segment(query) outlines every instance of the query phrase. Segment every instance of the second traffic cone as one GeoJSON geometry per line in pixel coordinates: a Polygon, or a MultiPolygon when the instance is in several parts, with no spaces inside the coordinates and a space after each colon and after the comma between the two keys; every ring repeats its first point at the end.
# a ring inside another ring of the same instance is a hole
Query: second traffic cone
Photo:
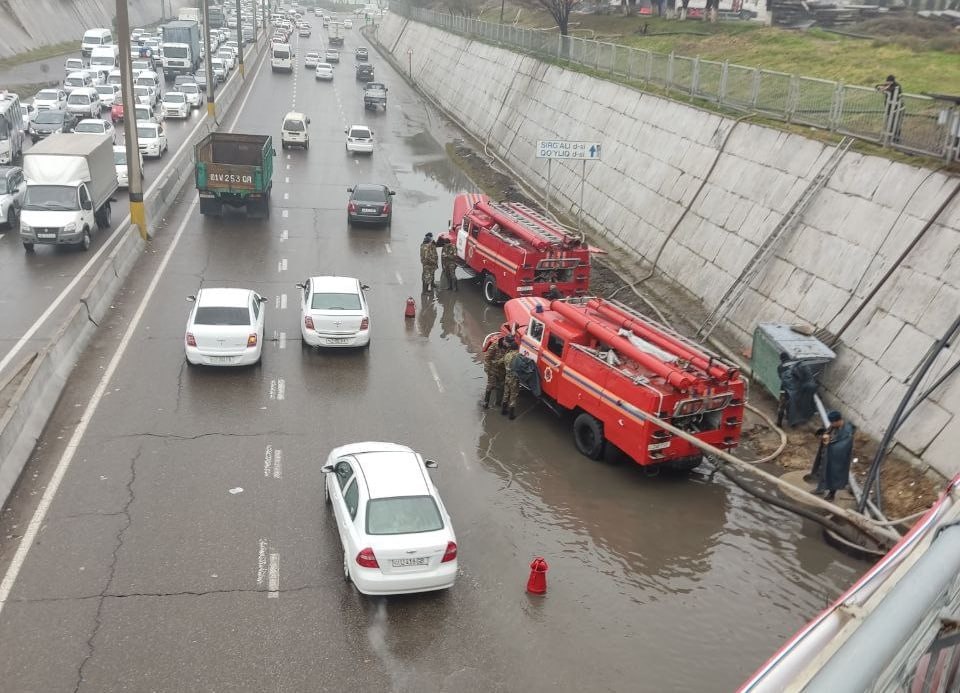
{"type": "Polygon", "coordinates": [[[416,305],[415,301],[413,297],[409,297],[406,301],[405,310],[404,314],[406,318],[411,318],[415,316],[416,305]]]}
{"type": "Polygon", "coordinates": [[[530,565],[531,570],[526,589],[529,594],[542,595],[547,592],[546,574],[549,568],[544,558],[536,556],[530,565]]]}

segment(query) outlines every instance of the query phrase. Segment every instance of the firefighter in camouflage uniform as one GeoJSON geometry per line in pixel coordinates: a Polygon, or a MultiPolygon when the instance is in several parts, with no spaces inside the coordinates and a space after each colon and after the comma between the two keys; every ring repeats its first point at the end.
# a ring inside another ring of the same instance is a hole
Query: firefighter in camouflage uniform
{"type": "MultiPolygon", "coordinates": [[[[483,403],[484,408],[488,408],[490,403],[491,393],[496,389],[502,398],[504,390],[504,383],[505,375],[502,362],[502,358],[505,352],[504,339],[505,338],[501,337],[489,345],[484,355],[484,369],[486,373],[486,386],[483,403]]],[[[498,402],[494,401],[495,406],[498,402]]]]}
{"type": "Polygon", "coordinates": [[[436,287],[435,283],[436,279],[435,275],[438,265],[437,248],[433,241],[433,234],[427,232],[420,247],[420,259],[422,267],[422,293],[426,294],[434,290],[436,287]]]}
{"type": "Polygon", "coordinates": [[[519,380],[512,367],[515,360],[519,355],[518,345],[512,335],[507,335],[504,340],[506,351],[500,360],[505,374],[503,396],[501,404],[501,414],[508,415],[511,420],[515,419],[515,409],[519,393],[519,380]]]}

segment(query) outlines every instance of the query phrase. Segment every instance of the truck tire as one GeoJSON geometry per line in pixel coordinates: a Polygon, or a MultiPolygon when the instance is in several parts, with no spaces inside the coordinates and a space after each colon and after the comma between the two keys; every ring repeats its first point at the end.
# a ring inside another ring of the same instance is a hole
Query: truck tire
{"type": "Polygon", "coordinates": [[[200,212],[202,215],[217,216],[222,216],[222,203],[215,198],[200,198],[200,212]]]}
{"type": "Polygon", "coordinates": [[[491,305],[499,305],[503,303],[503,295],[496,286],[496,281],[492,274],[486,272],[483,276],[482,288],[484,299],[491,305]]]}
{"type": "Polygon", "coordinates": [[[84,229],[82,238],[80,246],[82,251],[88,251],[92,244],[92,237],[89,228],[85,227],[84,229]]]}
{"type": "Polygon", "coordinates": [[[7,214],[6,221],[7,226],[12,230],[15,226],[16,220],[16,212],[14,206],[11,204],[7,214]]]}
{"type": "Polygon", "coordinates": [[[103,230],[110,227],[111,211],[112,213],[111,207],[109,202],[106,202],[99,212],[96,219],[98,230],[103,230]]]}
{"type": "Polygon", "coordinates": [[[575,442],[578,449],[584,456],[594,460],[599,460],[604,456],[605,442],[603,435],[602,424],[593,416],[584,412],[578,415],[574,422],[573,427],[575,442]]]}
{"type": "Polygon", "coordinates": [[[24,241],[23,244],[24,248],[27,253],[33,253],[34,251],[34,244],[30,242],[24,241]]]}

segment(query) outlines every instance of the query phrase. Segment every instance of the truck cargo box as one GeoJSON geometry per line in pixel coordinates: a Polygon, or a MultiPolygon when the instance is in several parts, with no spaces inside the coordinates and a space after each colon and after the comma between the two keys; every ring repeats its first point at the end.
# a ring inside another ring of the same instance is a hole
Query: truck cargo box
{"type": "Polygon", "coordinates": [[[195,181],[200,197],[202,214],[219,214],[223,204],[236,207],[246,206],[249,211],[259,212],[263,216],[269,215],[269,196],[272,184],[273,158],[275,154],[271,136],[235,133],[213,132],[202,139],[195,147],[195,181]]]}
{"type": "Polygon", "coordinates": [[[100,207],[119,189],[113,157],[113,142],[111,136],[105,135],[56,133],[39,142],[24,154],[23,161],[24,176],[29,184],[74,185],[82,182],[87,184],[95,207],[100,207]]]}

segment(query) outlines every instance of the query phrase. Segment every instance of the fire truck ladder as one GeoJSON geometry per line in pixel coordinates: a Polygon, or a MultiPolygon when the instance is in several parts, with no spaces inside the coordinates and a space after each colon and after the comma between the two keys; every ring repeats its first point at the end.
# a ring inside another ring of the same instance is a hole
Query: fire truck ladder
{"type": "Polygon", "coordinates": [[[844,137],[836,146],[818,173],[749,260],[736,280],[732,283],[716,306],[697,331],[696,336],[697,340],[705,340],[717,326],[740,302],[746,290],[764,265],[777,243],[799,222],[810,203],[829,180],[853,142],[853,138],[844,137]]]}
{"type": "Polygon", "coordinates": [[[558,245],[564,245],[567,239],[559,235],[548,226],[552,225],[550,220],[527,206],[520,203],[497,203],[489,200],[488,205],[499,213],[509,218],[514,222],[530,231],[542,236],[551,243],[558,245]]]}

